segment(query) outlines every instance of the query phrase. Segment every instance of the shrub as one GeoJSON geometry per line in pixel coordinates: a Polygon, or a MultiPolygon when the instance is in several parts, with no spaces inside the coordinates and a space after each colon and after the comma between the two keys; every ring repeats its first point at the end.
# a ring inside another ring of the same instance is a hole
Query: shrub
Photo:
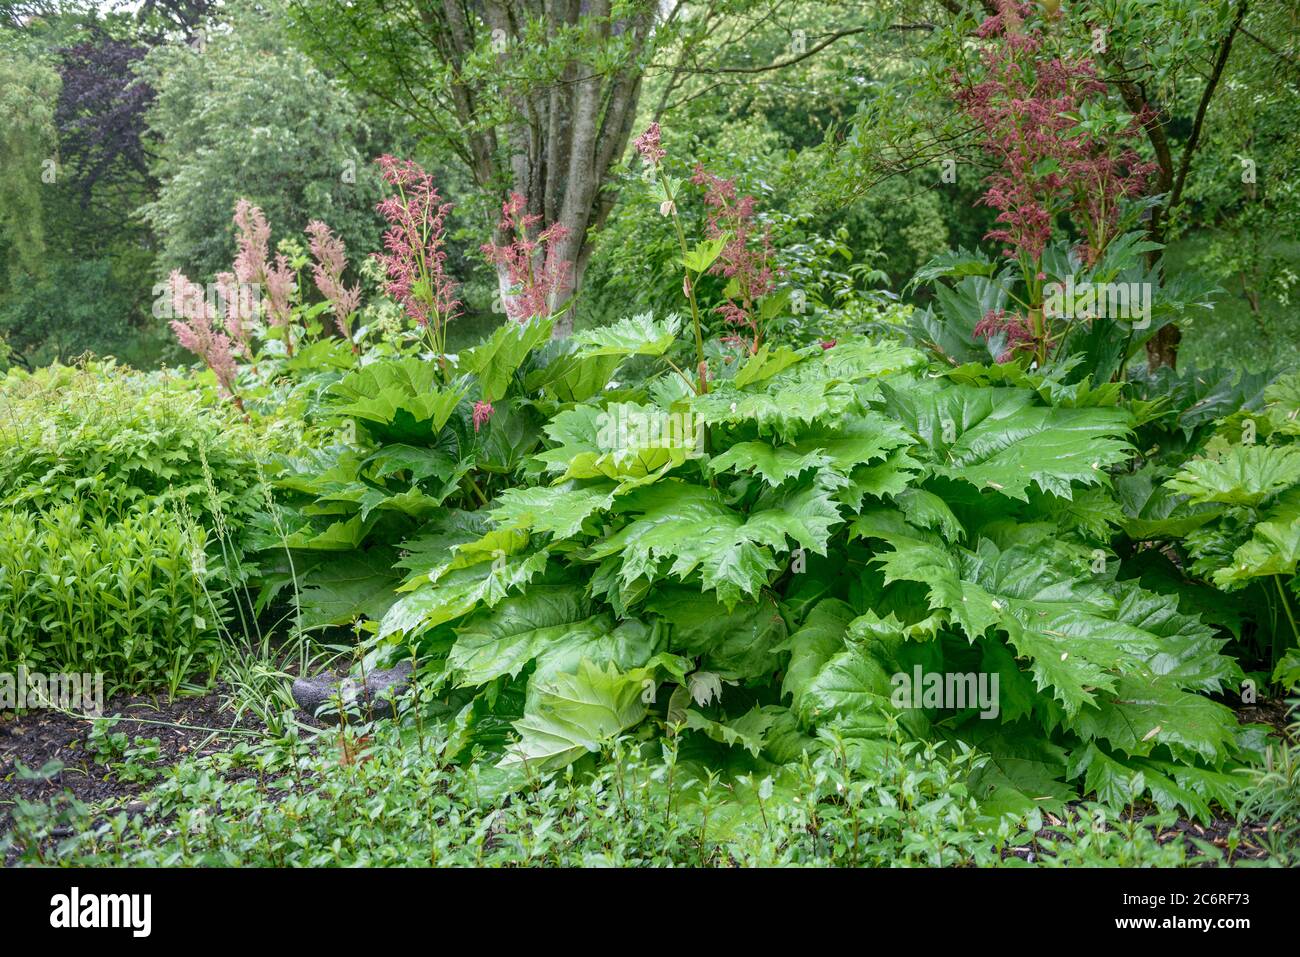
{"type": "MultiPolygon", "coordinates": [[[[850,766],[867,771],[876,764],[886,728],[894,721],[914,740],[964,743],[994,757],[994,764],[968,782],[990,814],[1063,802],[1081,787],[1117,807],[1145,798],[1208,819],[1210,803],[1232,804],[1233,769],[1250,748],[1231,711],[1208,697],[1240,677],[1220,638],[1176,600],[1122,579],[1107,540],[1118,513],[1108,471],[1129,459],[1129,419],[1116,384],[1066,386],[1014,364],[935,371],[913,349],[848,339],[831,348],[761,349],[693,394],[681,377],[662,376],[615,397],[594,396],[560,411],[544,426],[547,447],[534,458],[548,475],[497,494],[477,539],[458,515],[436,515],[404,548],[409,575],[376,629],[380,640],[414,643],[459,700],[475,702],[456,717],[466,747],[503,752],[503,766],[534,774],[565,767],[629,728],[682,740],[693,769],[745,767],[775,777],[778,793],[798,757],[842,746],[850,766]],[[986,716],[964,701],[898,700],[899,681],[917,674],[997,676],[1000,711],[986,716]],[[706,429],[702,444],[655,438],[637,423],[687,415],[706,429]],[[521,740],[507,747],[501,729],[512,723],[521,740]]],[[[627,324],[577,336],[577,362],[613,352],[647,352],[671,327],[627,324]]]]}
{"type": "MultiPolygon", "coordinates": [[[[1133,429],[1149,411],[1114,380],[1137,340],[1114,320],[1061,332],[1064,358],[1038,341],[1033,365],[998,335],[979,335],[990,310],[964,307],[972,283],[1001,281],[998,264],[963,253],[942,257],[917,279],[962,278],[940,305],[969,322],[958,330],[918,314],[912,338],[933,353],[853,335],[794,348],[776,339],[784,294],[773,287],[765,235],[751,228],[752,203],[729,181],[700,170],[712,219],[694,249],[677,230],[691,322],[638,316],[552,344],[547,323],[512,324],[460,356],[376,358],[334,384],[319,413],[343,426],[343,440],[285,469],[287,522],[309,628],[368,620],[370,659],[415,655],[437,676],[458,762],[493,756],[516,783],[590,760],[626,731],[676,747],[689,774],[766,778],[778,801],[791,799],[799,760],[838,753],[854,774],[873,775],[894,729],[918,746],[977,751],[990,759],[963,780],[988,816],[1062,807],[1082,792],[1116,808],[1145,802],[1205,819],[1235,801],[1238,767],[1258,756],[1261,729],[1242,728],[1220,697],[1244,677],[1220,633],[1177,593],[1139,583],[1113,546],[1125,514],[1112,485],[1137,456],[1133,429]],[[704,344],[711,314],[723,316],[727,337],[704,344]]],[[[684,184],[661,171],[662,149],[653,126],[636,143],[655,171],[661,209],[677,223],[684,184]]],[[[1143,247],[1131,233],[1109,240],[1093,271],[1140,270],[1143,247]]],[[[1077,256],[1049,268],[1081,270],[1077,256]]]]}
{"type": "Polygon", "coordinates": [[[208,391],[166,372],[141,375],[107,362],[74,367],[54,366],[29,374],[14,369],[0,383],[0,668],[11,671],[21,662],[33,670],[103,672],[110,685],[135,689],[164,685],[172,691],[197,672],[213,676],[220,657],[219,635],[234,586],[248,575],[240,545],[247,522],[267,501],[259,482],[257,431],[208,391]]]}
{"type": "Polygon", "coordinates": [[[36,511],[74,502],[93,516],[120,517],[138,506],[188,509],[204,527],[215,528],[218,514],[236,528],[265,503],[257,489],[257,437],[254,429],[191,382],[167,372],[135,373],[108,361],[72,367],[55,365],[30,374],[14,369],[0,383],[0,506],[36,511]]]}
{"type": "Polygon", "coordinates": [[[91,515],[75,505],[63,504],[43,513],[11,508],[0,509],[0,671],[12,673],[20,664],[32,671],[104,673],[108,686],[150,687],[164,684],[173,695],[183,680],[202,670],[211,678],[221,657],[218,633],[221,600],[206,593],[207,564],[195,557],[202,554],[203,533],[164,509],[134,508],[117,518],[91,515]]]}

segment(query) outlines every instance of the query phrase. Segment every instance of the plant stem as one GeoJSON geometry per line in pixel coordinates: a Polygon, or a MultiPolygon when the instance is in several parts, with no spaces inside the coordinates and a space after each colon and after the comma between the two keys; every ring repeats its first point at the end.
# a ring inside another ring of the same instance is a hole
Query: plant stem
{"type": "Polygon", "coordinates": [[[475,481],[472,476],[467,474],[466,479],[480,501],[481,505],[485,506],[489,505],[489,501],[479,486],[475,481]]]}
{"type": "MultiPolygon", "coordinates": [[[[1298,646],[1300,646],[1300,632],[1297,628],[1297,623],[1291,608],[1282,583],[1280,574],[1273,577],[1284,610],[1291,626],[1292,632],[1298,646]]],[[[1273,645],[1273,658],[1272,665],[1276,666],[1281,657],[1281,650],[1275,634],[1273,645]]]]}
{"type": "MultiPolygon", "coordinates": [[[[690,277],[690,269],[685,264],[685,259],[689,254],[684,231],[676,209],[676,199],[666,178],[663,180],[664,192],[667,197],[675,231],[683,258],[687,294],[691,308],[696,348],[697,369],[702,369],[705,362],[701,321],[695,291],[695,284],[690,277]]],[[[698,372],[699,384],[698,392],[702,394],[708,392],[707,381],[702,372],[698,372]]]]}

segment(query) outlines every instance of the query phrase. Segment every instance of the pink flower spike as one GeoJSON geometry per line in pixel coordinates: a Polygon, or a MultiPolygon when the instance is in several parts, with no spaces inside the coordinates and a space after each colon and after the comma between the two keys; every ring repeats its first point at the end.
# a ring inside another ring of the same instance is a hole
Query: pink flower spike
{"type": "Polygon", "coordinates": [[[238,406],[242,407],[233,387],[237,371],[234,356],[235,347],[229,336],[215,328],[213,311],[207,301],[203,288],[191,282],[177,269],[168,276],[172,301],[177,317],[169,323],[180,344],[200,358],[215,376],[221,393],[232,398],[238,406]]]}
{"type": "Polygon", "coordinates": [[[416,163],[386,154],[377,160],[383,179],[397,191],[375,207],[390,224],[383,237],[386,253],[375,254],[386,273],[385,291],[404,308],[410,318],[422,329],[432,325],[439,333],[445,324],[459,314],[460,302],[455,294],[457,286],[446,273],[446,219],[453,207],[442,199],[429,174],[416,163]]]}
{"type": "Polygon", "coordinates": [[[498,245],[494,241],[480,246],[482,252],[504,277],[512,290],[504,304],[508,317],[522,323],[539,316],[549,316],[555,299],[568,288],[572,273],[572,263],[561,258],[560,245],[568,235],[568,229],[558,222],[538,232],[542,216],[526,213],[528,198],[517,192],[511,192],[502,206],[503,217],[498,226],[498,233],[511,237],[510,245],[498,245]]]}
{"type": "Polygon", "coordinates": [[[726,238],[721,252],[708,273],[727,279],[736,294],[714,309],[727,325],[748,330],[750,353],[756,351],[763,335],[756,317],[758,301],[775,288],[776,271],[771,264],[774,257],[770,229],[759,232],[756,227],[756,205],[753,196],[739,196],[735,180],[721,178],[698,164],[690,182],[705,189],[704,201],[708,209],[705,231],[707,237],[716,240],[726,238]]]}
{"type": "Polygon", "coordinates": [[[1075,119],[1090,101],[1107,93],[1090,58],[1050,53],[1044,41],[1044,29],[1031,4],[1017,0],[995,0],[996,11],[977,28],[978,37],[990,41],[981,53],[983,71],[972,77],[953,71],[954,99],[981,134],[981,147],[995,162],[995,171],[985,179],[986,191],[979,202],[998,211],[997,226],[985,238],[1002,243],[1005,257],[1025,256],[1037,266],[1062,214],[1074,220],[1090,240],[1080,252],[1085,262],[1095,263],[1114,234],[1122,213],[1121,199],[1141,196],[1155,165],[1145,163],[1125,141],[1137,137],[1151,117],[1145,113],[1134,115],[1114,137],[1083,130],[1075,119]]]}
{"type": "Polygon", "coordinates": [[[271,231],[263,211],[245,198],[237,200],[234,221],[236,226],[238,251],[234,264],[234,271],[240,282],[247,284],[260,285],[265,282],[269,257],[268,249],[271,231]]]}
{"type": "Polygon", "coordinates": [[[654,122],[639,136],[634,141],[635,148],[645,162],[652,166],[658,166],[660,162],[666,155],[666,151],[661,146],[661,129],[658,122],[654,122]]]}
{"type": "Polygon", "coordinates": [[[483,425],[487,423],[494,413],[494,408],[491,403],[481,401],[477,401],[473,407],[472,418],[475,431],[477,434],[483,425]]]}
{"type": "Polygon", "coordinates": [[[310,238],[310,250],[316,261],[313,267],[313,276],[316,286],[332,307],[338,329],[344,339],[351,341],[351,317],[360,306],[360,286],[345,287],[342,277],[347,266],[346,249],[342,240],[334,236],[328,226],[320,220],[314,220],[307,225],[306,231],[310,238]]]}
{"type": "Polygon", "coordinates": [[[217,273],[216,280],[218,291],[225,308],[225,330],[238,348],[239,353],[247,359],[252,360],[252,351],[250,331],[246,323],[254,317],[255,303],[250,288],[238,282],[237,278],[232,272],[217,273]]]}

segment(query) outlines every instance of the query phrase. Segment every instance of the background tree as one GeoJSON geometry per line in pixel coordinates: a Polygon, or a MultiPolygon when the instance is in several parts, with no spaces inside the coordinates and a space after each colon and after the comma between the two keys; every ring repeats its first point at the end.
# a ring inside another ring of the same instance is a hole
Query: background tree
{"type": "MultiPolygon", "coordinates": [[[[576,264],[554,305],[581,283],[584,293],[566,319],[593,324],[677,302],[671,225],[648,204],[628,138],[658,119],[677,176],[699,161],[755,197],[788,286],[819,281],[818,304],[901,294],[918,265],[946,246],[974,246],[991,227],[992,211],[975,204],[987,166],[952,99],[951,72],[974,55],[973,32],[995,0],[887,0],[867,6],[842,0],[614,0],[585,4],[543,0],[394,0],[233,2],[154,0],[131,4],[0,0],[5,86],[17,105],[0,118],[0,138],[23,155],[0,191],[0,328],[33,362],[95,349],[156,362],[150,288],[171,265],[205,276],[227,264],[233,247],[229,219],[235,196],[247,195],[266,208],[277,237],[296,236],[310,218],[324,218],[358,254],[378,245],[372,158],[389,150],[420,161],[456,204],[448,229],[449,270],[463,285],[466,312],[453,332],[464,343],[500,316],[487,313],[507,281],[479,252],[511,192],[525,194],[539,230],[564,226],[559,255],[576,264]],[[32,179],[29,137],[44,129],[40,158],[58,160],[54,182],[32,179]]],[[[1144,113],[1143,156],[1157,163],[1164,200],[1145,227],[1168,245],[1166,261],[1224,286],[1214,320],[1190,325],[1193,358],[1257,360],[1285,346],[1297,263],[1294,235],[1300,204],[1288,180],[1299,142],[1290,117],[1300,76],[1295,7],[1285,0],[1036,0],[1025,9],[1049,21],[1053,46],[1097,59],[1111,91],[1107,109],[1144,113]]],[[[1179,343],[1163,342],[1152,352],[1156,362],[1174,361],[1179,343]]]]}
{"type": "Polygon", "coordinates": [[[16,68],[33,60],[55,75],[41,90],[20,91],[16,105],[0,114],[0,138],[12,146],[27,141],[31,110],[47,114],[43,145],[14,146],[28,156],[5,166],[16,174],[6,178],[11,192],[0,200],[0,216],[21,225],[20,233],[8,232],[7,276],[0,283],[0,331],[15,348],[17,360],[32,363],[71,358],[86,352],[113,353],[147,365],[156,362],[162,341],[149,314],[153,234],[134,214],[138,206],[152,198],[157,184],[149,170],[150,152],[142,139],[145,112],[152,100],[153,91],[134,74],[148,47],[161,41],[166,30],[194,28],[202,0],[159,0],[116,13],[111,7],[85,3],[7,4],[0,19],[0,46],[23,52],[3,62],[16,68]]]}
{"type": "MultiPolygon", "coordinates": [[[[701,7],[658,51],[647,71],[637,127],[660,121],[672,174],[687,178],[696,162],[737,183],[738,192],[756,197],[761,225],[770,228],[784,283],[803,291],[813,312],[887,284],[901,289],[917,266],[973,231],[963,226],[964,206],[947,198],[924,173],[900,171],[874,189],[860,189],[860,172],[839,163],[864,93],[905,70],[906,37],[927,14],[918,4],[873,8],[838,2],[799,2],[774,7],[757,3],[701,7]]],[[[635,170],[615,173],[620,202],[597,241],[583,296],[584,317],[609,322],[632,301],[663,311],[680,302],[680,284],[673,281],[676,243],[669,220],[659,216],[635,170]]],[[[702,231],[697,203],[688,203],[681,211],[691,231],[702,231]]]]}
{"type": "Polygon", "coordinates": [[[22,274],[34,275],[42,270],[45,248],[45,238],[42,186],[55,182],[58,176],[54,118],[60,83],[56,70],[51,65],[10,44],[0,59],[0,114],[6,118],[0,126],[0,162],[6,173],[0,180],[0,237],[8,253],[5,263],[10,284],[22,274]]]}
{"type": "MultiPolygon", "coordinates": [[[[538,232],[560,223],[564,235],[556,254],[574,266],[553,296],[553,306],[567,300],[582,279],[590,254],[589,230],[601,226],[615,200],[605,189],[611,167],[623,157],[632,130],[644,67],[654,43],[658,4],[652,0],[580,0],[441,3],[424,0],[361,0],[341,8],[335,3],[298,1],[292,4],[302,34],[319,59],[408,119],[437,148],[459,159],[489,201],[479,204],[485,223],[497,224],[500,203],[513,191],[527,197],[527,214],[538,217],[538,232]]],[[[509,280],[503,268],[498,275],[503,297],[509,294],[509,280]]],[[[503,246],[511,240],[497,228],[495,241],[503,246]]],[[[561,325],[571,329],[571,315],[561,325]]]]}
{"type": "MultiPolygon", "coordinates": [[[[1280,2],[1251,4],[1251,0],[1159,0],[1087,0],[1069,5],[1050,0],[1015,5],[1050,21],[1055,47],[1097,59],[1116,104],[1143,118],[1144,154],[1158,165],[1151,192],[1163,196],[1145,221],[1150,238],[1165,244],[1180,239],[1195,219],[1186,205],[1200,177],[1202,148],[1221,125],[1242,121],[1257,127],[1262,114],[1254,108],[1232,120],[1218,102],[1226,88],[1237,86],[1236,67],[1243,37],[1270,51],[1277,65],[1288,63],[1287,45],[1292,42],[1294,15],[1280,2]]],[[[1001,9],[996,0],[940,0],[929,23],[905,35],[912,69],[868,92],[853,129],[835,163],[830,178],[871,188],[895,175],[920,169],[937,170],[945,159],[955,159],[963,169],[981,170],[980,159],[969,150],[970,133],[949,103],[950,74],[974,54],[969,41],[980,21],[1001,9]]],[[[1151,366],[1175,364],[1181,332],[1173,325],[1163,328],[1147,346],[1151,366]]]]}
{"type": "Polygon", "coordinates": [[[234,247],[231,218],[237,198],[246,197],[265,211],[276,241],[287,236],[301,239],[308,220],[323,219],[355,250],[377,249],[380,225],[373,208],[380,194],[371,158],[384,144],[374,142],[357,104],[340,85],[319,71],[307,57],[282,43],[284,25],[269,8],[240,3],[223,11],[223,22],[199,39],[165,43],[149,52],[139,74],[157,93],[146,117],[154,159],[149,168],[161,183],[156,197],[139,211],[159,237],[158,276],[176,267],[196,276],[209,276],[228,268],[234,247]]]}
{"type": "Polygon", "coordinates": [[[1225,69],[1228,79],[1221,82],[1211,123],[1207,125],[1178,210],[1171,224],[1174,235],[1185,237],[1188,266],[1213,278],[1244,305],[1254,334],[1234,334],[1235,326],[1210,326],[1201,338],[1207,340],[1206,357],[1278,366],[1297,357],[1300,321],[1294,308],[1300,231],[1300,194],[1292,174],[1300,162],[1300,140],[1295,123],[1296,102],[1300,102],[1300,7],[1279,2],[1255,2],[1248,9],[1225,69]]]}

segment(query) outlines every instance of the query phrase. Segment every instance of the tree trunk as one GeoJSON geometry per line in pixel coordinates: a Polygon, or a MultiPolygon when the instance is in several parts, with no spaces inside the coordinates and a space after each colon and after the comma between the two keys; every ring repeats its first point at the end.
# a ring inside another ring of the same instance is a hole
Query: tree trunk
{"type": "MultiPolygon", "coordinates": [[[[1168,218],[1180,203],[1194,153],[1198,146],[1206,114],[1220,81],[1236,35],[1240,29],[1247,9],[1247,0],[1238,0],[1234,18],[1226,34],[1221,38],[1211,70],[1195,113],[1191,131],[1183,148],[1177,171],[1160,112],[1149,103],[1137,84],[1126,78],[1112,80],[1129,109],[1136,114],[1147,114],[1148,119],[1144,127],[1158,166],[1156,190],[1166,195],[1165,203],[1153,209],[1148,226],[1148,236],[1152,241],[1165,244],[1168,218]]],[[[1152,371],[1162,366],[1175,368],[1182,330],[1172,323],[1160,329],[1146,344],[1148,366],[1152,371]]],[[[1159,257],[1159,251],[1148,254],[1152,263],[1159,257]]]]}
{"type": "Polygon", "coordinates": [[[1159,329],[1156,333],[1146,344],[1148,367],[1152,372],[1163,366],[1176,369],[1178,351],[1181,340],[1181,329],[1175,324],[1171,323],[1159,329]]]}
{"type": "MultiPolygon", "coordinates": [[[[641,86],[641,56],[652,31],[657,8],[656,0],[636,0],[626,21],[611,18],[611,0],[543,0],[542,10],[550,37],[578,26],[584,27],[587,53],[607,51],[613,43],[626,43],[626,53],[614,68],[599,73],[593,65],[597,57],[579,54],[563,65],[557,80],[545,86],[526,84],[508,94],[513,116],[498,129],[505,150],[493,150],[495,166],[485,185],[502,191],[502,201],[510,191],[526,196],[526,214],[537,217],[530,239],[558,222],[565,230],[554,251],[559,261],[570,264],[563,281],[550,291],[551,310],[559,311],[579,289],[591,251],[592,231],[603,223],[616,196],[608,187],[609,171],[627,149],[641,86]]],[[[483,9],[488,28],[510,38],[498,57],[504,69],[510,69],[511,45],[528,41],[521,38],[530,8],[537,15],[537,0],[488,0],[483,9]]],[[[574,316],[571,309],[556,322],[555,336],[571,334],[574,316]]],[[[502,302],[509,300],[508,278],[497,272],[502,302]]],[[[514,238],[497,229],[494,241],[499,245],[509,244],[514,238]]],[[[539,249],[535,269],[542,270],[547,250],[539,249]]]]}

